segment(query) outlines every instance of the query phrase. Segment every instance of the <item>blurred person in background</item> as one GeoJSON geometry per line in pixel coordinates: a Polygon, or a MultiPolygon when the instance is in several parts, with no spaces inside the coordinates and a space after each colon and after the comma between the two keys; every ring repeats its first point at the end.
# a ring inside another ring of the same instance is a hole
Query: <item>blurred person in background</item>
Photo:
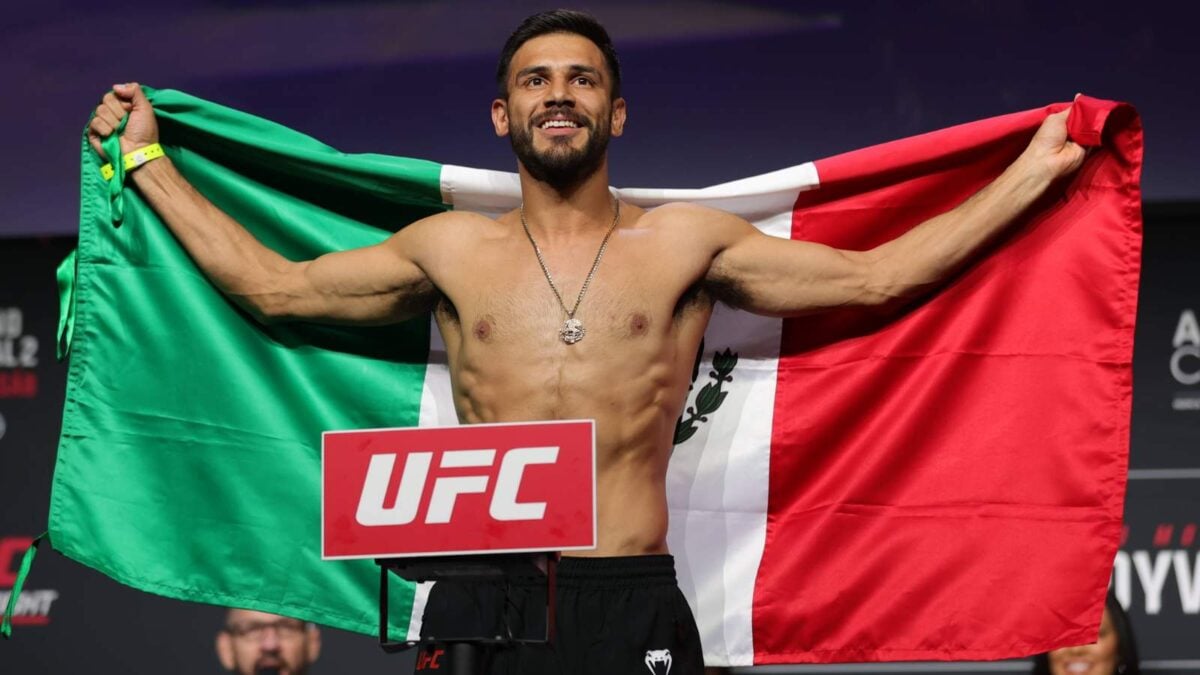
{"type": "Polygon", "coordinates": [[[303,675],[318,658],[321,647],[321,637],[318,629],[314,624],[291,618],[247,609],[230,609],[227,614],[225,624],[216,637],[216,654],[225,670],[242,675],[303,675]]]}
{"type": "Polygon", "coordinates": [[[1107,596],[1097,643],[1060,649],[1036,656],[1034,660],[1033,675],[1140,675],[1139,660],[1133,631],[1128,617],[1111,590],[1107,596]]]}

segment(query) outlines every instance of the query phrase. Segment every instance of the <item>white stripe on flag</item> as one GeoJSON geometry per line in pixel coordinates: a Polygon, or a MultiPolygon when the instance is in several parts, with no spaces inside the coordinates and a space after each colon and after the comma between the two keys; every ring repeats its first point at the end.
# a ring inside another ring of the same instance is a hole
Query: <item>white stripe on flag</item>
{"type": "Polygon", "coordinates": [[[420,637],[421,629],[423,625],[423,616],[427,603],[429,595],[436,582],[423,582],[415,584],[413,601],[407,633],[406,640],[410,642],[418,640],[420,637]]]}
{"type": "Polygon", "coordinates": [[[650,207],[672,202],[686,202],[706,206],[736,214],[755,224],[760,229],[776,236],[790,237],[791,213],[799,192],[817,187],[818,179],[815,164],[810,162],[760,175],[698,189],[664,189],[624,188],[617,191],[621,198],[639,206],[650,207]],[[782,215],[787,218],[787,226],[781,228],[777,222],[782,215]]]}
{"type": "Polygon", "coordinates": [[[718,410],[707,415],[708,421],[699,423],[697,433],[674,449],[667,477],[668,503],[672,511],[667,543],[676,556],[681,587],[695,612],[707,663],[749,664],[753,663],[752,608],[754,587],[765,538],[772,417],[781,324],[777,319],[747,316],[721,305],[716,309],[705,337],[705,355],[687,405],[696,406],[696,394],[706,386],[718,386],[713,369],[714,354],[729,350],[738,360],[728,376],[734,378],[722,386],[727,395],[718,410]]]}
{"type": "Polygon", "coordinates": [[[435,319],[430,315],[430,347],[425,378],[423,385],[419,421],[419,427],[454,426],[458,424],[448,367],[446,348],[435,319]]]}
{"type": "Polygon", "coordinates": [[[519,177],[514,173],[471,168],[452,165],[443,165],[440,175],[440,183],[443,203],[452,206],[454,210],[477,212],[494,218],[517,207],[521,201],[519,177]]]}
{"type": "MultiPolygon", "coordinates": [[[[675,448],[668,473],[668,502],[672,512],[667,542],[677,556],[681,587],[694,608],[707,664],[748,665],[753,664],[753,594],[765,541],[770,456],[775,390],[782,323],[777,319],[754,316],[718,304],[705,336],[704,356],[687,405],[695,406],[695,395],[707,385],[718,385],[713,366],[714,355],[727,350],[738,359],[728,376],[734,378],[722,387],[728,396],[694,436],[675,448]]],[[[733,212],[752,221],[764,234],[790,238],[793,206],[800,191],[816,185],[815,168],[810,164],[700,191],[664,191],[660,197],[679,200],[702,195],[700,203],[733,212]]]]}

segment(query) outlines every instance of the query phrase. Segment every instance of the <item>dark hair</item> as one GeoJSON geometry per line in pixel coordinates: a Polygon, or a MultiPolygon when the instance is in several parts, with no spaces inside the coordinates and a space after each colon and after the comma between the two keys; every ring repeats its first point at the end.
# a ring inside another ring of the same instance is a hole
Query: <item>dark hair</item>
{"type": "Polygon", "coordinates": [[[579,35],[593,42],[600,50],[604,56],[611,80],[610,93],[612,100],[620,96],[620,68],[615,49],[606,30],[592,15],[578,11],[559,9],[539,13],[528,17],[512,32],[501,51],[497,71],[497,84],[500,98],[508,98],[508,78],[512,57],[523,44],[533,38],[554,33],[567,33],[579,35]]]}
{"type": "MultiPolygon", "coordinates": [[[[1118,661],[1117,672],[1121,675],[1141,675],[1136,642],[1129,618],[1113,592],[1110,589],[1106,596],[1105,607],[1109,614],[1111,624],[1117,638],[1118,661]]],[[[1048,654],[1041,654],[1034,657],[1032,675],[1050,675],[1048,654]]]]}

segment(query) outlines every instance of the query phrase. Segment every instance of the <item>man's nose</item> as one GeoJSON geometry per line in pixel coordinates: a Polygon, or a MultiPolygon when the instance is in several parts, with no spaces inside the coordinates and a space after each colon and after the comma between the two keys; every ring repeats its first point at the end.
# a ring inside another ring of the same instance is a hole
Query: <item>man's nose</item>
{"type": "Polygon", "coordinates": [[[275,652],[279,650],[281,641],[279,629],[273,626],[269,626],[264,630],[259,644],[260,648],[263,652],[275,652]]]}
{"type": "Polygon", "coordinates": [[[569,106],[574,106],[574,100],[572,92],[566,79],[557,79],[552,81],[549,90],[545,103],[546,107],[569,106]]]}

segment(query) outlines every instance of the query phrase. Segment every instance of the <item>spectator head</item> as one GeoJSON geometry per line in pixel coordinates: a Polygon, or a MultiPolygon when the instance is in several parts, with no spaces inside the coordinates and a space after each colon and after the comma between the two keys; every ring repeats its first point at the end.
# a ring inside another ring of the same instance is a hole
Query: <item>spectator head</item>
{"type": "Polygon", "coordinates": [[[319,630],[313,624],[290,618],[247,609],[230,609],[227,614],[225,624],[216,637],[216,649],[219,660],[226,670],[243,675],[303,675],[319,656],[321,643],[319,630]]]}
{"type": "Polygon", "coordinates": [[[1097,642],[1090,644],[1060,649],[1036,656],[1034,662],[1033,675],[1141,675],[1135,639],[1129,619],[1113,593],[1109,592],[1106,599],[1105,608],[1097,642]]]}

